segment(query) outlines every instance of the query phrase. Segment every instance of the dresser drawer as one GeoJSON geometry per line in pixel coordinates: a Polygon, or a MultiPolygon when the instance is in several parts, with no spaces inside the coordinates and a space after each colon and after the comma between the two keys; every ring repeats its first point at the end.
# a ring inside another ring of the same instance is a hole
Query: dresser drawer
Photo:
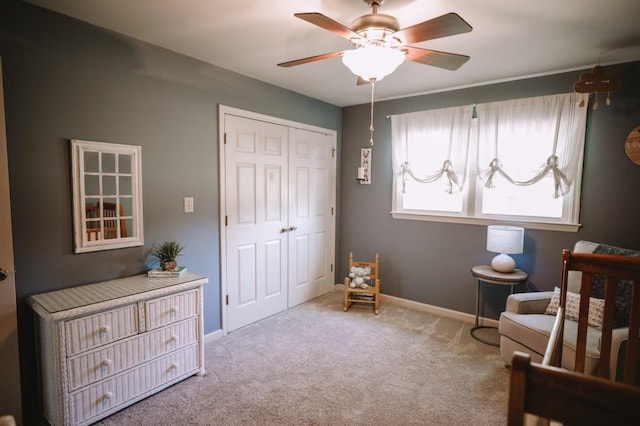
{"type": "Polygon", "coordinates": [[[150,300],[145,302],[145,309],[146,329],[151,330],[175,322],[198,315],[198,297],[196,289],[186,292],[174,294],[159,298],[150,300]]]}
{"type": "Polygon", "coordinates": [[[67,362],[69,389],[73,391],[87,385],[114,375],[127,369],[138,365],[157,357],[197,342],[198,338],[198,322],[196,317],[147,333],[128,338],[69,358],[67,362]]]}
{"type": "Polygon", "coordinates": [[[85,423],[90,423],[92,419],[108,412],[113,412],[148,394],[154,393],[161,386],[184,378],[199,371],[199,363],[197,345],[193,345],[105,380],[79,390],[70,394],[70,415],[72,424],[85,423]]]}
{"type": "Polygon", "coordinates": [[[137,334],[139,330],[138,322],[137,305],[130,305],[121,308],[76,319],[65,322],[66,342],[67,355],[70,356],[127,337],[137,334]]]}

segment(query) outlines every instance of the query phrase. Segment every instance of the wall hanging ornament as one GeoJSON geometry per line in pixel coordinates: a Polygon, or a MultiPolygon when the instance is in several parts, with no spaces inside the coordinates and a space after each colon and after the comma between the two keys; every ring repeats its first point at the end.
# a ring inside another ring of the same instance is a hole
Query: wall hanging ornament
{"type": "Polygon", "coordinates": [[[357,174],[357,180],[362,184],[371,184],[371,160],[372,148],[362,148],[361,151],[360,167],[358,167],[357,174]]]}
{"type": "Polygon", "coordinates": [[[625,151],[630,160],[636,164],[640,166],[640,124],[631,131],[626,140],[625,145],[625,151]]]}
{"type": "MultiPolygon", "coordinates": [[[[605,75],[601,66],[597,65],[589,72],[581,74],[580,80],[573,85],[574,91],[578,93],[587,94],[587,99],[593,92],[595,95],[593,110],[597,110],[599,106],[598,95],[600,93],[607,93],[606,101],[606,105],[610,107],[611,103],[610,94],[616,91],[620,86],[620,78],[616,75],[605,75]]],[[[583,108],[586,104],[584,97],[584,95],[579,105],[579,106],[583,108]]]]}

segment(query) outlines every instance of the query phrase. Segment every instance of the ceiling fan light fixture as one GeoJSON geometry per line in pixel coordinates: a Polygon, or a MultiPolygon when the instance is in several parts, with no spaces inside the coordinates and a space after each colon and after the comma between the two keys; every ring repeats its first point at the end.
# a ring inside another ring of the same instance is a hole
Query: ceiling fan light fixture
{"type": "Polygon", "coordinates": [[[378,81],[393,72],[405,59],[405,53],[399,49],[381,46],[370,45],[344,52],[342,59],[343,63],[351,70],[351,72],[365,80],[369,81],[373,80],[378,81]]]}

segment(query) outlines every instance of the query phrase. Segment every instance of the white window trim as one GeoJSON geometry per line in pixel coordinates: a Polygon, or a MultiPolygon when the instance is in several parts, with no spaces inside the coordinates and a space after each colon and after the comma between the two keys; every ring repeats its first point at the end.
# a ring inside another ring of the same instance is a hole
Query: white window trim
{"type": "Polygon", "coordinates": [[[493,219],[448,216],[442,215],[434,215],[414,214],[391,212],[392,217],[395,219],[421,221],[464,224],[481,225],[493,225],[497,223],[501,223],[523,227],[527,229],[534,229],[555,231],[568,232],[577,232],[582,224],[560,224],[546,223],[525,221],[493,219]]]}

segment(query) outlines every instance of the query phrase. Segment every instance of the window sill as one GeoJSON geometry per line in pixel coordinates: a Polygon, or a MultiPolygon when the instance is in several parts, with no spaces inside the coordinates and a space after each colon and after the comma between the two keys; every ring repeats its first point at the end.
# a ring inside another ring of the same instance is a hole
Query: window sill
{"type": "Polygon", "coordinates": [[[469,217],[438,215],[427,215],[391,212],[392,218],[397,219],[439,222],[478,225],[489,225],[499,223],[507,223],[523,227],[527,229],[534,229],[554,231],[565,232],[577,232],[582,224],[548,223],[498,219],[474,218],[469,217]]]}

